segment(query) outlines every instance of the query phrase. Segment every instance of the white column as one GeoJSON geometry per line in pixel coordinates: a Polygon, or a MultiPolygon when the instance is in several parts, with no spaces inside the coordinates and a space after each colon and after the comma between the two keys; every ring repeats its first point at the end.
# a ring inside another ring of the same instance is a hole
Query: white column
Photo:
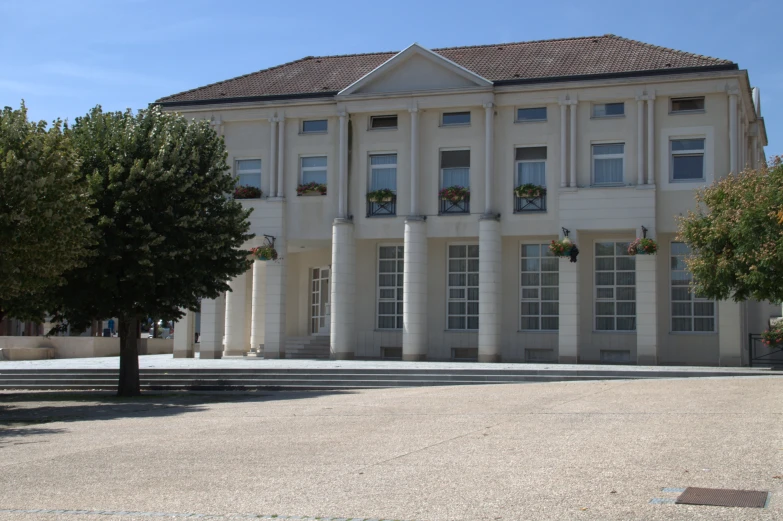
{"type": "Polygon", "coordinates": [[[410,214],[416,216],[420,214],[419,209],[419,182],[418,165],[419,161],[418,142],[418,127],[419,117],[418,110],[416,107],[409,109],[411,121],[411,138],[410,155],[411,159],[410,170],[411,187],[410,200],[410,214]]]}
{"type": "Polygon", "coordinates": [[[576,158],[576,138],[577,116],[578,100],[572,100],[570,106],[570,187],[577,187],[576,168],[577,161],[576,158]]]}
{"type": "Polygon", "coordinates": [[[562,189],[568,185],[567,179],[567,157],[566,153],[567,145],[567,117],[568,105],[564,102],[560,101],[560,185],[562,189]]]}
{"type": "Polygon", "coordinates": [[[225,337],[225,347],[223,356],[243,356],[248,347],[245,341],[246,322],[249,318],[246,308],[247,276],[247,272],[241,274],[229,282],[231,291],[226,292],[225,337]]]}
{"type": "Polygon", "coordinates": [[[347,193],[347,176],[348,166],[347,162],[348,158],[347,152],[348,144],[347,119],[347,115],[344,111],[339,113],[339,138],[338,161],[338,184],[337,188],[338,194],[338,217],[343,218],[347,218],[347,207],[346,203],[347,193]]]}
{"type": "Polygon", "coordinates": [[[654,141],[655,137],[654,124],[655,94],[648,94],[647,99],[647,175],[646,184],[655,184],[656,178],[654,164],[655,153],[654,150],[654,141]]]}
{"type": "Polygon", "coordinates": [[[737,93],[729,93],[729,145],[730,167],[730,171],[734,173],[738,173],[737,144],[737,93]]]}
{"type": "Polygon", "coordinates": [[[741,303],[729,300],[718,302],[718,323],[719,345],[719,364],[722,366],[738,366],[742,365],[742,343],[743,339],[742,330],[742,307],[741,303]]]}
{"type": "Polygon", "coordinates": [[[189,310],[182,310],[186,313],[181,319],[176,322],[174,331],[173,350],[173,358],[194,358],[195,313],[189,310]]]}
{"type": "Polygon", "coordinates": [[[264,283],[265,289],[264,332],[264,341],[263,358],[268,359],[285,358],[286,318],[287,261],[287,246],[284,235],[277,238],[275,245],[279,258],[275,261],[267,261],[265,268],[265,278],[264,283]]]}
{"type": "Polygon", "coordinates": [[[494,146],[494,103],[489,102],[484,104],[485,112],[485,190],[485,207],[484,212],[489,213],[494,211],[493,204],[493,190],[494,146]]]}
{"type": "Polygon", "coordinates": [[[428,259],[428,250],[426,222],[422,217],[412,216],[405,219],[404,244],[403,310],[403,360],[413,361],[426,359],[428,348],[428,286],[427,281],[428,259]]]}
{"type": "MultiPolygon", "coordinates": [[[[578,269],[579,263],[572,263],[568,257],[559,258],[559,321],[558,344],[558,359],[560,363],[578,363],[579,312],[579,284],[578,269]]],[[[580,255],[580,262],[584,262],[584,256],[591,253],[588,247],[584,246],[583,251],[580,255]]],[[[576,232],[572,230],[569,238],[578,246],[576,232]]]]}
{"type": "Polygon", "coordinates": [[[283,115],[278,118],[279,123],[278,128],[278,137],[277,168],[277,176],[276,197],[284,197],[284,178],[285,156],[285,149],[284,145],[285,135],[285,119],[283,115]]]}
{"type": "Polygon", "coordinates": [[[225,322],[225,294],[222,294],[215,299],[203,299],[201,306],[201,328],[199,356],[202,359],[217,359],[222,358],[223,348],[223,341],[225,322]]]}
{"type": "Polygon", "coordinates": [[[336,218],[333,224],[332,247],[331,298],[330,355],[332,359],[342,360],[354,358],[355,350],[354,313],[356,286],[355,278],[356,264],[356,250],[353,223],[346,219],[336,218]]]}
{"type": "Polygon", "coordinates": [[[479,320],[478,343],[478,362],[500,362],[501,350],[502,283],[501,278],[501,266],[502,252],[500,226],[500,222],[496,219],[489,215],[483,215],[479,222],[479,320]]]}
{"type": "Polygon", "coordinates": [[[265,290],[266,262],[255,259],[252,270],[252,286],[251,319],[250,348],[260,355],[263,353],[265,317],[265,290]]]}
{"type": "Polygon", "coordinates": [[[637,99],[637,186],[640,186],[644,184],[644,101],[640,96],[637,99]]]}
{"type": "Polygon", "coordinates": [[[277,152],[277,131],[278,126],[276,117],[269,118],[270,124],[270,150],[269,163],[267,170],[269,173],[269,197],[275,197],[277,192],[276,162],[277,152]]]}
{"type": "Polygon", "coordinates": [[[758,139],[757,135],[753,135],[751,139],[751,151],[752,155],[751,158],[751,168],[756,169],[759,167],[758,139]]]}
{"type": "MultiPolygon", "coordinates": [[[[658,324],[657,301],[657,255],[635,255],[636,271],[636,304],[637,326],[637,365],[657,365],[658,361],[657,353],[658,349],[657,342],[658,324]]],[[[641,237],[643,232],[639,231],[636,236],[641,237]]]]}

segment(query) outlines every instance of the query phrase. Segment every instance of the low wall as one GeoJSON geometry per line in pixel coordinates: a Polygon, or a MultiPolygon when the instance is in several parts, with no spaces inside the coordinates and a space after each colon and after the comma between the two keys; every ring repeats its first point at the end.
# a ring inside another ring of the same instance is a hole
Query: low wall
{"type": "MultiPolygon", "coordinates": [[[[20,360],[37,358],[17,358],[25,353],[31,353],[26,356],[33,356],[35,351],[29,349],[44,347],[53,348],[54,358],[82,358],[119,356],[120,346],[120,338],[114,337],[47,337],[0,336],[0,349],[7,355],[2,358],[7,360],[12,359],[9,351],[14,350],[14,359],[20,360]]],[[[139,339],[139,354],[173,354],[173,339],[139,339]]]]}

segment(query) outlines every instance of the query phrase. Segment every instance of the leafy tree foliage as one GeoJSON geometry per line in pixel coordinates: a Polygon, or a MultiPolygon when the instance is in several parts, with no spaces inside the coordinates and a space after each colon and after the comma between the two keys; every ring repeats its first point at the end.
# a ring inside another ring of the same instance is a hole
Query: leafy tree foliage
{"type": "Polygon", "coordinates": [[[181,308],[198,309],[200,299],[216,297],[228,289],[227,280],[249,269],[248,253],[238,248],[253,235],[248,234],[248,211],[230,197],[235,187],[235,178],[227,171],[225,143],[205,121],[188,123],[182,116],[162,112],[157,106],[148,110],[106,113],[96,106],[87,116],[77,119],[69,134],[81,159],[80,174],[95,202],[96,215],[91,221],[99,240],[87,265],[70,272],[58,298],[62,314],[72,325],[85,326],[94,318],[118,316],[121,348],[118,394],[125,396],[139,394],[138,341],[139,319],[150,316],[171,320],[182,317],[181,308]]]}
{"type": "Polygon", "coordinates": [[[696,292],[706,297],[718,299],[783,301],[783,164],[780,157],[774,159],[771,166],[732,175],[698,192],[696,198],[700,208],[679,220],[680,238],[691,247],[692,253],[685,261],[694,276],[696,292]]]}
{"type": "Polygon", "coordinates": [[[48,304],[46,297],[49,289],[63,282],[62,274],[82,263],[93,238],[87,220],[92,214],[86,188],[77,181],[77,157],[58,119],[48,129],[46,122],[28,122],[26,108],[23,103],[18,110],[6,106],[0,113],[0,319],[6,316],[27,320],[42,320],[48,304]]]}

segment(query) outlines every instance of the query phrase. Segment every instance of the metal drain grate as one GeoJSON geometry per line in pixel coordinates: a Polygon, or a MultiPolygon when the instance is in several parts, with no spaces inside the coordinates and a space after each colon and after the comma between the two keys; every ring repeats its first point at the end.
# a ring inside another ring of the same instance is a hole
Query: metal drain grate
{"type": "Polygon", "coordinates": [[[713,489],[692,487],[688,487],[676,500],[677,504],[703,505],[712,506],[737,507],[764,508],[766,504],[768,496],[768,492],[764,491],[755,491],[724,489],[713,489]]]}

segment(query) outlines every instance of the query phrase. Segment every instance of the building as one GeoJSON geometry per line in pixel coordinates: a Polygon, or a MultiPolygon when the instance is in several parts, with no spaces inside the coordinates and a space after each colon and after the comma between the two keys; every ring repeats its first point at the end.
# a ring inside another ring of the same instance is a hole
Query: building
{"type": "MultiPolygon", "coordinates": [[[[763,303],[710,302],[690,294],[682,261],[686,248],[675,240],[676,216],[694,207],[693,191],[745,166],[754,167],[764,161],[765,132],[757,89],[751,89],[747,72],[731,62],[608,35],[591,37],[429,50],[417,44],[397,52],[307,58],[157,100],[164,109],[211,121],[226,141],[230,163],[241,183],[261,188],[263,197],[242,201],[254,210],[250,218],[256,238],[247,248],[273,241],[280,258],[273,262],[256,261],[251,271],[231,281],[232,292],[201,305],[201,358],[241,355],[257,348],[268,358],[282,357],[312,340],[333,358],[472,359],[483,361],[634,362],[641,364],[742,365],[748,332],[758,332],[774,309],[763,303]],[[566,234],[579,248],[578,263],[548,255],[548,244],[566,234]],[[627,255],[628,243],[645,234],[659,243],[658,255],[627,255]],[[455,185],[469,187],[469,197],[456,201],[442,199],[438,190],[455,185]],[[542,197],[516,197],[514,188],[529,183],[547,188],[542,197]],[[325,191],[298,195],[298,186],[311,182],[327,186],[325,191]],[[393,194],[368,202],[368,192],[386,188],[393,194]]],[[[177,356],[192,356],[192,346],[182,344],[177,356]]],[[[192,331],[192,313],[180,326],[192,331]]]]}

